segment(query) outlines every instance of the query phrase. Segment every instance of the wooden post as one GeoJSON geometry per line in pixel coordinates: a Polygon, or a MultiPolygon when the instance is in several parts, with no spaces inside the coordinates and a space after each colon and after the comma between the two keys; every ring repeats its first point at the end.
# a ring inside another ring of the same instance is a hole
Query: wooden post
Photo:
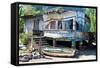
{"type": "Polygon", "coordinates": [[[73,18],[73,30],[76,30],[76,25],[75,18],[73,18]]]}
{"type": "Polygon", "coordinates": [[[41,42],[41,37],[39,37],[39,49],[40,57],[42,57],[41,45],[42,45],[41,42]]]}
{"type": "Polygon", "coordinates": [[[56,30],[58,30],[58,21],[56,21],[56,30]]]}
{"type": "Polygon", "coordinates": [[[74,39],[72,41],[72,47],[75,48],[76,48],[76,25],[75,18],[73,18],[73,25],[74,35],[74,39]]]}
{"type": "Polygon", "coordinates": [[[55,48],[56,44],[56,40],[54,38],[53,40],[53,48],[55,48]]]}
{"type": "Polygon", "coordinates": [[[73,39],[72,44],[72,48],[76,48],[76,43],[73,39]]]}
{"type": "Polygon", "coordinates": [[[76,31],[74,31],[74,35],[72,41],[72,48],[76,48],[76,31]]]}

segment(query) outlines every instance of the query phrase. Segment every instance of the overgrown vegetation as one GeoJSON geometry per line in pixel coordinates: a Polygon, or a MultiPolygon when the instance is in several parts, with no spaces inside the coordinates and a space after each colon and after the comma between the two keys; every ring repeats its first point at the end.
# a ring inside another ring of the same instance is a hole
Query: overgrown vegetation
{"type": "Polygon", "coordinates": [[[41,9],[40,11],[41,5],[40,7],[38,6],[26,5],[19,5],[19,14],[20,18],[22,16],[28,15],[32,15],[34,16],[43,12],[42,11],[41,9]]]}
{"type": "Polygon", "coordinates": [[[92,8],[86,8],[86,14],[89,16],[90,20],[90,32],[96,32],[96,9],[92,8]]]}
{"type": "Polygon", "coordinates": [[[32,33],[32,32],[28,33],[20,33],[19,36],[19,40],[20,44],[22,44],[26,45],[31,41],[32,33]]]}
{"type": "Polygon", "coordinates": [[[19,44],[22,44],[27,45],[31,39],[32,35],[32,32],[26,34],[24,31],[24,29],[25,23],[23,18],[21,18],[22,16],[29,15],[33,15],[34,16],[41,13],[42,12],[38,9],[36,9],[36,7],[31,6],[33,5],[19,5],[19,44]]]}
{"type": "MultiPolygon", "coordinates": [[[[63,11],[65,9],[62,7],[54,7],[50,9],[49,10],[47,6],[43,7],[45,6],[41,6],[33,5],[35,6],[31,5],[19,5],[19,43],[22,44],[26,44],[29,42],[26,40],[30,40],[28,38],[30,34],[29,32],[29,34],[25,34],[24,32],[24,28],[25,24],[24,19],[20,17],[27,15],[33,15],[33,16],[47,12],[48,12],[48,10],[56,11],[61,10],[63,11]]],[[[90,32],[96,32],[96,10],[93,8],[86,8],[85,14],[86,13],[90,19],[90,32]]],[[[49,5],[49,7],[50,7],[50,6],[49,5]]],[[[78,36],[79,38],[79,35],[78,36]]]]}

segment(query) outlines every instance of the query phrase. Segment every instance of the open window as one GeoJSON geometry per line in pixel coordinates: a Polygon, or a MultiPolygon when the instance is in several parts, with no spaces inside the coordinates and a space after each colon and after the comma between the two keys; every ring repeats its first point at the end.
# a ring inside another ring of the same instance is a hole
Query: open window
{"type": "Polygon", "coordinates": [[[50,29],[56,29],[56,21],[51,21],[49,22],[50,24],[50,29]]]}
{"type": "Polygon", "coordinates": [[[73,25],[74,27],[73,23],[73,19],[71,19],[64,21],[65,23],[64,27],[65,25],[65,30],[73,30],[73,25]]]}
{"type": "Polygon", "coordinates": [[[62,29],[62,21],[58,21],[58,29],[62,29]]]}

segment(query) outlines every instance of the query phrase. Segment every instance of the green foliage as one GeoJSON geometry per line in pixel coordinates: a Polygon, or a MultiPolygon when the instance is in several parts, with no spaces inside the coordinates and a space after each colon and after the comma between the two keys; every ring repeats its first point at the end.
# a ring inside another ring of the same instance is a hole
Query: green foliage
{"type": "Polygon", "coordinates": [[[32,33],[32,32],[26,34],[24,33],[24,29],[25,23],[23,18],[21,18],[22,16],[29,15],[33,15],[34,16],[41,13],[41,11],[34,6],[30,5],[19,5],[19,44],[23,44],[26,45],[31,41],[32,33]]]}
{"type": "Polygon", "coordinates": [[[64,10],[64,8],[62,7],[56,7],[56,10],[64,10]]]}
{"type": "Polygon", "coordinates": [[[56,7],[52,8],[52,10],[57,11],[59,11],[60,9],[60,11],[65,9],[62,8],[64,7],[56,7]]]}
{"type": "Polygon", "coordinates": [[[90,20],[90,32],[96,32],[96,9],[90,8],[86,8],[86,14],[89,16],[90,20]]]}
{"type": "Polygon", "coordinates": [[[24,10],[22,5],[19,5],[19,17],[22,16],[24,16],[24,10]]]}
{"type": "MultiPolygon", "coordinates": [[[[34,16],[40,14],[46,13],[48,10],[46,9],[45,8],[45,7],[38,5],[40,6],[34,5],[19,5],[19,16],[32,15],[34,16]],[[43,10],[44,7],[45,10],[43,10]]],[[[56,11],[60,10],[64,10],[63,7],[55,7],[49,10],[52,10],[56,11]]]]}
{"type": "Polygon", "coordinates": [[[24,24],[24,19],[20,18],[19,19],[19,33],[23,33],[24,32],[24,28],[25,22],[24,24]]]}
{"type": "Polygon", "coordinates": [[[39,14],[43,11],[42,10],[38,9],[37,8],[36,6],[28,5],[19,5],[19,16],[32,15],[34,16],[39,14]]]}
{"type": "Polygon", "coordinates": [[[24,33],[20,33],[19,36],[19,44],[23,44],[26,45],[31,41],[32,33],[31,32],[26,34],[24,33]]]}
{"type": "MultiPolygon", "coordinates": [[[[19,33],[23,33],[24,27],[25,24],[24,19],[20,18],[19,19],[19,33]]],[[[19,5],[19,17],[24,15],[24,13],[23,6],[21,5],[19,5]]]]}
{"type": "Polygon", "coordinates": [[[24,31],[24,29],[25,23],[23,18],[20,17],[27,15],[33,15],[34,16],[40,14],[42,11],[36,8],[36,6],[28,5],[19,5],[19,33],[23,33],[24,31]]]}

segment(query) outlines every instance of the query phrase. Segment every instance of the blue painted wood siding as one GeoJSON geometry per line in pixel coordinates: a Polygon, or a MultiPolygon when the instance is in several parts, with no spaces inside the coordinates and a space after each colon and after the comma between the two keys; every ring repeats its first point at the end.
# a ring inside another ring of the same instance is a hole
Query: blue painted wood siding
{"type": "Polygon", "coordinates": [[[85,11],[84,10],[82,11],[76,11],[76,21],[77,21],[79,25],[79,29],[78,30],[82,32],[88,32],[89,30],[89,26],[88,22],[85,21],[85,11]]]}
{"type": "MultiPolygon", "coordinates": [[[[78,7],[63,7],[61,8],[65,10],[63,11],[75,11],[76,13],[76,20],[79,25],[78,27],[79,27],[78,31],[83,32],[89,32],[89,30],[90,26],[88,22],[85,21],[85,8],[80,7],[82,8],[78,7]]],[[[52,11],[56,10],[54,6],[44,6],[44,10],[51,11],[52,11]]]]}

